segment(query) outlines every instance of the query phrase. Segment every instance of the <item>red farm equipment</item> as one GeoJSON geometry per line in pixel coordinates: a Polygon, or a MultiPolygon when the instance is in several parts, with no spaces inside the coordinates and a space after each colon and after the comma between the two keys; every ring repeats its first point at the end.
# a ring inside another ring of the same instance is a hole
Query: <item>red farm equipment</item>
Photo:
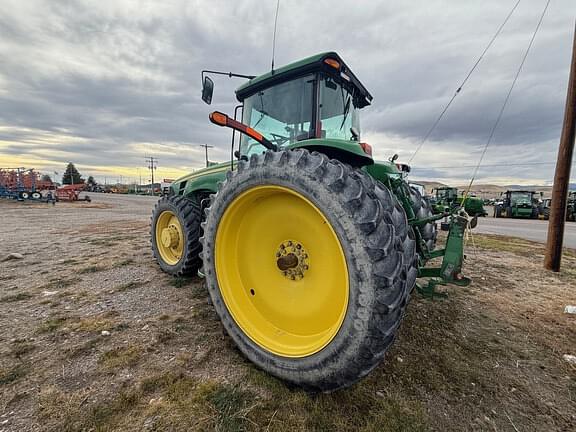
{"type": "Polygon", "coordinates": [[[33,169],[17,168],[12,169],[0,169],[0,197],[12,199],[23,200],[31,199],[38,200],[44,199],[41,190],[47,190],[55,188],[52,181],[41,180],[40,174],[33,169]]]}
{"type": "MultiPolygon", "coordinates": [[[[85,185],[83,184],[70,184],[72,185],[67,185],[57,188],[55,192],[57,201],[80,201],[80,192],[84,189],[85,185]]],[[[91,198],[87,195],[82,199],[84,201],[91,202],[91,198]]]]}

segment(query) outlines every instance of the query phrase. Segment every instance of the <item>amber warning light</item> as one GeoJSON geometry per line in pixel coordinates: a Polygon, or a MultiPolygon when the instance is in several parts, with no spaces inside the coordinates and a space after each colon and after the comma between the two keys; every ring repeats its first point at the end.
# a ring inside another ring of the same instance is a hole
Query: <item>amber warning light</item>
{"type": "Polygon", "coordinates": [[[372,156],[372,147],[370,144],[366,143],[360,143],[360,145],[363,151],[368,155],[372,156]]]}
{"type": "Polygon", "coordinates": [[[326,58],[324,61],[324,63],[334,68],[339,70],[340,68],[340,64],[337,60],[330,58],[326,58]]]}

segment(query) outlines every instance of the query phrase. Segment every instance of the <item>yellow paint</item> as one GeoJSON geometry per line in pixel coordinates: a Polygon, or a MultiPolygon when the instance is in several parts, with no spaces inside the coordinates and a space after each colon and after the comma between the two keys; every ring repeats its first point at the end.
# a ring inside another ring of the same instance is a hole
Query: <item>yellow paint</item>
{"type": "Polygon", "coordinates": [[[158,251],[162,260],[169,265],[176,265],[180,260],[182,258],[184,246],[184,237],[181,224],[177,216],[171,211],[163,211],[157,219],[155,230],[155,238],[158,251]]]}
{"type": "Polygon", "coordinates": [[[331,225],[319,209],[301,194],[287,188],[269,185],[252,188],[238,196],[229,206],[220,220],[216,236],[215,253],[215,265],[218,282],[223,299],[233,318],[246,335],[265,350],[284,357],[303,357],[316,353],[329,344],[339,331],[347,310],[349,291],[348,268],[341,244],[331,225]],[[304,278],[297,280],[287,279],[277,265],[277,252],[280,245],[288,239],[300,243],[308,255],[309,267],[304,278]]]}

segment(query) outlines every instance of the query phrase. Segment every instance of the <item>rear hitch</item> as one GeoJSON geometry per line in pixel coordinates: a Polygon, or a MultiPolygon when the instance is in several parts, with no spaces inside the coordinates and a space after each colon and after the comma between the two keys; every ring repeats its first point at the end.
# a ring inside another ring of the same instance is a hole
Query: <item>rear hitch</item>
{"type": "Polygon", "coordinates": [[[462,275],[462,266],[464,258],[464,235],[466,228],[471,225],[469,220],[465,213],[455,213],[450,216],[450,222],[441,222],[448,224],[449,232],[444,249],[437,250],[432,253],[435,257],[443,256],[441,267],[420,268],[418,278],[429,278],[427,285],[416,284],[417,291],[425,297],[433,298],[436,297],[445,297],[445,293],[441,293],[436,290],[437,285],[444,285],[451,284],[463,287],[468,286],[472,280],[462,275]]]}

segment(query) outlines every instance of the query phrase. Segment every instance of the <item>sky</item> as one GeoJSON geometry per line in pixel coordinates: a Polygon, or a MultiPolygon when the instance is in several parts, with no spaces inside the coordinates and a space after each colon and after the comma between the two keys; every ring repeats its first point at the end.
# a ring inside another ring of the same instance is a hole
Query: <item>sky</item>
{"type": "MultiPolygon", "coordinates": [[[[204,166],[204,144],[213,145],[209,159],[222,162],[230,159],[230,130],[209,124],[208,113],[214,110],[232,113],[237,102],[233,91],[244,81],[215,76],[214,100],[210,107],[200,100],[202,68],[257,75],[270,70],[276,1],[112,0],[0,0],[0,167],[32,167],[49,174],[62,173],[68,160],[75,163],[84,177],[92,174],[100,182],[150,181],[145,156],[158,157],[157,178],[174,178],[204,166]]],[[[397,2],[358,0],[354,2],[281,0],[278,19],[275,65],[280,66],[322,51],[337,51],[373,95],[373,104],[361,111],[362,139],[373,146],[375,158],[384,160],[396,153],[406,163],[517,0],[430,0],[397,2]]],[[[552,0],[476,180],[486,184],[551,184],[562,125],[576,12],[575,0],[552,0]]],[[[509,21],[428,140],[413,159],[411,179],[461,184],[470,179],[547,0],[522,0],[509,21]]]]}

